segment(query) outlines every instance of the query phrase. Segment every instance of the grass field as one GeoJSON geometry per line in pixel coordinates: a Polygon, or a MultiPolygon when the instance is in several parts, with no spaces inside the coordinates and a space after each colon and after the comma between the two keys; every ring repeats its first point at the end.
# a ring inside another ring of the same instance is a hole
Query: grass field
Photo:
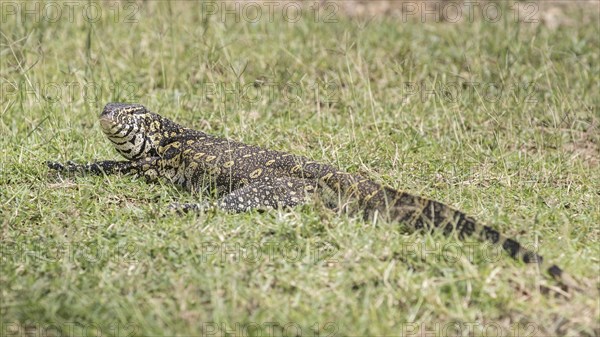
{"type": "Polygon", "coordinates": [[[256,2],[230,2],[231,12],[218,5],[189,2],[115,2],[29,3],[1,2],[0,210],[2,254],[0,280],[2,336],[87,336],[99,331],[103,336],[427,336],[592,336],[600,334],[599,284],[600,262],[600,115],[598,7],[560,6],[563,21],[552,24],[529,22],[531,7],[514,8],[501,2],[499,20],[478,16],[472,20],[436,22],[432,16],[349,16],[337,5],[324,3],[319,10],[306,6],[301,13],[278,2],[270,9],[256,2]],[[589,289],[568,299],[545,296],[536,290],[538,285],[554,286],[541,271],[513,261],[490,247],[474,243],[457,244],[456,238],[410,232],[398,224],[366,223],[357,217],[339,216],[317,202],[290,210],[235,215],[217,212],[179,217],[164,211],[168,203],[196,201],[196,197],[167,184],[148,184],[130,177],[62,176],[43,166],[45,160],[80,161],[120,158],[101,132],[97,120],[102,107],[110,101],[137,102],[176,121],[207,132],[332,163],[347,171],[363,173],[382,183],[448,203],[503,231],[566,269],[589,289]]]}

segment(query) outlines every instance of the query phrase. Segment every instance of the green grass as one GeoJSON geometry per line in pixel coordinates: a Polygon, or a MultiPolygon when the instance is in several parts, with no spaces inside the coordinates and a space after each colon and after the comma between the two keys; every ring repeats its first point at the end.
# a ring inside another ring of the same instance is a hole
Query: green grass
{"type": "Polygon", "coordinates": [[[305,12],[299,21],[222,22],[218,16],[204,18],[199,4],[153,2],[138,4],[137,23],[124,23],[125,3],[117,20],[105,5],[100,21],[86,24],[76,10],[74,22],[3,18],[0,55],[2,93],[0,111],[0,201],[2,254],[0,280],[2,337],[27,328],[99,328],[104,335],[236,335],[295,335],[312,336],[421,335],[432,329],[436,336],[452,335],[451,324],[460,322],[463,334],[494,335],[494,327],[511,336],[578,336],[599,334],[598,284],[600,243],[599,35],[597,10],[569,10],[569,23],[553,30],[541,25],[515,23],[508,15],[498,22],[431,23],[403,22],[394,17],[350,18],[338,12],[333,23],[315,19],[305,12]],[[42,165],[45,160],[78,161],[119,158],[99,129],[97,118],[106,101],[138,102],[185,125],[252,144],[297,153],[367,175],[380,182],[453,205],[529,245],[590,286],[588,294],[577,294],[570,300],[545,296],[534,289],[540,284],[553,285],[541,272],[512,261],[505,254],[489,263],[489,249],[476,244],[474,258],[444,258],[441,253],[456,252],[456,239],[410,232],[396,224],[369,224],[357,218],[337,215],[315,203],[289,210],[234,215],[218,212],[177,217],[163,211],[168,203],[192,201],[196,198],[168,184],[150,184],[128,177],[61,176],[42,165]],[[412,82],[437,93],[421,96],[409,91],[412,82]],[[236,86],[248,89],[247,96],[216,91],[236,86]],[[97,98],[84,92],[92,87],[98,89],[97,98]]]}

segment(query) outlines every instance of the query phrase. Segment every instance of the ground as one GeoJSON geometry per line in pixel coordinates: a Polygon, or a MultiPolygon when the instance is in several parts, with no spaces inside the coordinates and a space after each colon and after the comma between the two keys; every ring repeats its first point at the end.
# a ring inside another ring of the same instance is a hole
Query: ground
{"type": "Polygon", "coordinates": [[[349,10],[338,3],[305,3],[301,11],[284,3],[230,2],[228,7],[215,3],[171,2],[74,2],[68,3],[2,2],[0,45],[0,212],[2,247],[0,301],[2,335],[42,331],[49,335],[77,335],[81,331],[99,330],[105,335],[209,335],[395,336],[462,335],[507,336],[579,336],[599,334],[598,280],[600,255],[599,21],[597,3],[547,8],[536,3],[502,3],[492,8],[500,17],[476,10],[474,16],[425,15],[388,11],[349,10]],[[217,211],[180,217],[167,213],[166,206],[174,202],[192,202],[199,199],[166,183],[151,184],[128,177],[66,176],[47,170],[45,160],[78,161],[120,158],[100,130],[97,117],[106,102],[135,102],[183,124],[207,132],[332,163],[347,171],[363,173],[382,183],[451,204],[528,245],[588,285],[588,292],[566,299],[547,296],[536,290],[539,284],[553,285],[538,269],[515,262],[486,245],[456,242],[456,238],[410,232],[398,224],[366,223],[357,217],[339,216],[316,202],[292,210],[233,215],[217,211]]]}

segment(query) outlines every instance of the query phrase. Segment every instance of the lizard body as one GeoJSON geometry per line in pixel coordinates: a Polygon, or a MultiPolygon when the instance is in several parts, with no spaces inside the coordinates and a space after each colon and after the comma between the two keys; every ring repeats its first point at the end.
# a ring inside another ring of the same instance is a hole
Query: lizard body
{"type": "Polygon", "coordinates": [[[565,288],[579,289],[575,281],[558,266],[546,264],[541,256],[525,249],[516,241],[501,234],[491,227],[480,224],[468,215],[442,203],[383,186],[362,176],[341,171],[331,165],[314,162],[305,157],[258,147],[210,135],[200,131],[184,127],[137,104],[108,103],[100,116],[100,123],[103,131],[116,148],[127,160],[123,161],[102,161],[85,164],[47,162],[50,168],[65,171],[79,171],[101,174],[121,173],[142,176],[149,180],[166,179],[192,192],[217,191],[218,199],[210,204],[184,204],[176,206],[183,211],[197,210],[214,207],[233,212],[290,207],[305,203],[309,198],[319,197],[326,206],[350,212],[361,212],[368,221],[377,217],[388,222],[405,224],[417,230],[441,230],[444,234],[457,233],[462,240],[471,237],[500,246],[513,258],[528,263],[537,263],[565,288]]]}

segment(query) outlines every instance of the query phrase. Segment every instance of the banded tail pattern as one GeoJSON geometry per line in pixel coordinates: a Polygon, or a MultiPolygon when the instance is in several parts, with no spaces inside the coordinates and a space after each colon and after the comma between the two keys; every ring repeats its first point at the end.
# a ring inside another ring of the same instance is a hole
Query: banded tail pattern
{"type": "Polygon", "coordinates": [[[548,264],[543,257],[534,252],[523,247],[520,243],[513,239],[505,236],[495,229],[486,225],[481,224],[471,217],[462,212],[442,203],[433,200],[385,187],[381,187],[370,200],[363,200],[364,209],[368,211],[368,216],[373,216],[373,211],[378,211],[388,222],[406,224],[415,230],[440,231],[445,235],[451,235],[455,233],[461,240],[472,238],[501,247],[510,257],[528,264],[537,264],[541,270],[545,270],[549,275],[559,283],[564,291],[571,289],[581,292],[581,289],[575,280],[558,266],[554,264],[548,264]]]}

